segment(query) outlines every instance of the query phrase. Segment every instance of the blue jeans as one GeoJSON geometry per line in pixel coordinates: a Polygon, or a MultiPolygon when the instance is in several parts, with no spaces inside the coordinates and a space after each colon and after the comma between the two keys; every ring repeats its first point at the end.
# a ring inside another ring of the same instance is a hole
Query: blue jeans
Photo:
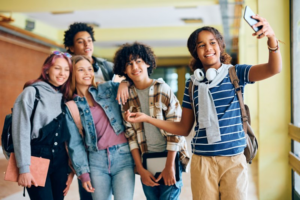
{"type": "Polygon", "coordinates": [[[182,182],[182,167],[180,163],[179,166],[179,174],[180,180],[176,182],[176,184],[171,186],[167,186],[163,184],[162,184],[158,186],[150,187],[152,186],[147,186],[142,183],[143,188],[145,196],[146,196],[147,200],[178,200],[181,192],[182,182]]]}
{"type": "Polygon", "coordinates": [[[112,199],[112,193],[115,200],[132,200],[133,196],[135,183],[134,164],[129,147],[128,143],[124,143],[110,147],[104,150],[100,150],[96,152],[89,152],[89,158],[91,181],[92,185],[95,189],[95,193],[92,193],[93,200],[108,200],[112,199]]]}

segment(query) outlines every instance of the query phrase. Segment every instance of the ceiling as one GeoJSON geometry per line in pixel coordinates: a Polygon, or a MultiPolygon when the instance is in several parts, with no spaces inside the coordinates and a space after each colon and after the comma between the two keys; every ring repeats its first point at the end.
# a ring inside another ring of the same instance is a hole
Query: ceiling
{"type": "MultiPolygon", "coordinates": [[[[0,12],[9,12],[16,13],[20,13],[32,20],[37,20],[59,30],[60,43],[62,43],[63,35],[63,31],[67,29],[69,25],[75,22],[84,22],[97,25],[94,27],[96,40],[95,46],[100,49],[113,52],[117,47],[126,42],[138,41],[148,44],[159,52],[163,52],[170,51],[176,47],[178,51],[182,51],[182,56],[188,56],[186,45],[187,38],[193,30],[202,26],[213,26],[219,29],[223,33],[227,33],[230,40],[230,33],[228,30],[234,19],[234,8],[236,0],[226,1],[228,0],[168,0],[112,0],[108,1],[100,0],[89,0],[84,2],[81,0],[54,0],[50,1],[32,0],[22,1],[24,0],[0,0],[0,12]],[[197,19],[203,21],[199,23],[185,23],[182,19],[197,19]],[[229,20],[228,24],[224,28],[224,16],[229,20]]],[[[174,53],[174,56],[180,56],[180,53],[174,53]]],[[[162,53],[161,57],[168,55],[162,53]]]]}

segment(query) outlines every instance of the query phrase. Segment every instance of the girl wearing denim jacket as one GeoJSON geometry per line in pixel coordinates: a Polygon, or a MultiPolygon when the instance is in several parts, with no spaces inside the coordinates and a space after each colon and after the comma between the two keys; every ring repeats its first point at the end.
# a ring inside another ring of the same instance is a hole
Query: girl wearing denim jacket
{"type": "MultiPolygon", "coordinates": [[[[66,117],[67,123],[70,134],[70,138],[68,146],[72,163],[77,175],[81,181],[85,190],[92,193],[93,199],[102,200],[112,199],[112,193],[115,200],[128,200],[133,199],[133,195],[135,182],[135,177],[133,169],[134,164],[127,141],[124,134],[124,127],[119,104],[116,100],[117,92],[120,84],[110,81],[96,86],[94,82],[94,73],[92,65],[87,57],[83,56],[74,56],[72,59],[74,72],[72,76],[71,89],[69,97],[73,99],[78,107],[80,115],[80,119],[82,124],[84,137],[81,136],[69,110],[67,108],[66,117]]],[[[127,83],[123,83],[127,87],[127,83]]]]}

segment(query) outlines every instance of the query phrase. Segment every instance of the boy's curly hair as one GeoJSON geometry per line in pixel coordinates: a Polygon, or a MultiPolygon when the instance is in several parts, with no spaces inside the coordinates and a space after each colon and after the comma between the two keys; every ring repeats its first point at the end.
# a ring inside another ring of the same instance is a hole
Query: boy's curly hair
{"type": "Polygon", "coordinates": [[[69,47],[73,46],[74,44],[74,38],[77,33],[83,31],[85,31],[89,33],[91,37],[93,42],[95,41],[94,36],[94,34],[93,27],[89,26],[86,23],[76,22],[69,26],[69,29],[65,31],[64,38],[64,43],[65,47],[69,53],[71,53],[69,47]]]}
{"type": "Polygon", "coordinates": [[[212,27],[206,26],[203,27],[198,29],[197,29],[189,36],[187,44],[188,49],[193,58],[191,60],[189,66],[192,71],[192,72],[198,68],[203,68],[203,67],[202,63],[198,57],[197,52],[197,44],[198,36],[201,31],[208,31],[212,33],[216,39],[219,45],[221,52],[221,54],[220,59],[221,63],[229,64],[231,60],[232,59],[230,55],[225,52],[225,43],[223,37],[218,30],[212,27]]]}
{"type": "Polygon", "coordinates": [[[113,70],[114,74],[118,74],[117,75],[126,77],[126,80],[133,82],[132,81],[124,72],[126,69],[128,61],[129,63],[131,60],[135,60],[139,58],[140,58],[149,66],[147,69],[149,78],[153,71],[156,67],[156,62],[154,53],[151,48],[147,45],[138,42],[134,42],[133,44],[126,43],[121,46],[117,51],[115,54],[113,62],[114,62],[114,66],[113,70]]]}

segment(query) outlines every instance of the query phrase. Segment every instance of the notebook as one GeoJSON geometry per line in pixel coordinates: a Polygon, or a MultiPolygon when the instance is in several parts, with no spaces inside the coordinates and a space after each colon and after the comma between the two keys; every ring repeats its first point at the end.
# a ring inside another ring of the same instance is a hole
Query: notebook
{"type": "MultiPolygon", "coordinates": [[[[166,151],[162,152],[158,152],[148,153],[148,152],[143,154],[143,167],[153,174],[155,178],[159,178],[158,177],[165,167],[165,166],[167,159],[168,152],[166,151]]],[[[180,180],[179,173],[179,155],[177,152],[175,159],[175,165],[174,163],[175,171],[175,175],[176,181],[178,181],[180,180]]],[[[158,182],[161,184],[163,184],[163,179],[162,179],[158,182]]]]}
{"type": "MultiPolygon", "coordinates": [[[[45,185],[47,175],[50,162],[50,160],[44,158],[31,156],[31,160],[30,171],[36,182],[37,182],[38,186],[44,187],[45,185]]],[[[7,181],[18,182],[19,170],[17,166],[15,157],[14,153],[11,153],[4,179],[5,180],[7,181]]]]}

